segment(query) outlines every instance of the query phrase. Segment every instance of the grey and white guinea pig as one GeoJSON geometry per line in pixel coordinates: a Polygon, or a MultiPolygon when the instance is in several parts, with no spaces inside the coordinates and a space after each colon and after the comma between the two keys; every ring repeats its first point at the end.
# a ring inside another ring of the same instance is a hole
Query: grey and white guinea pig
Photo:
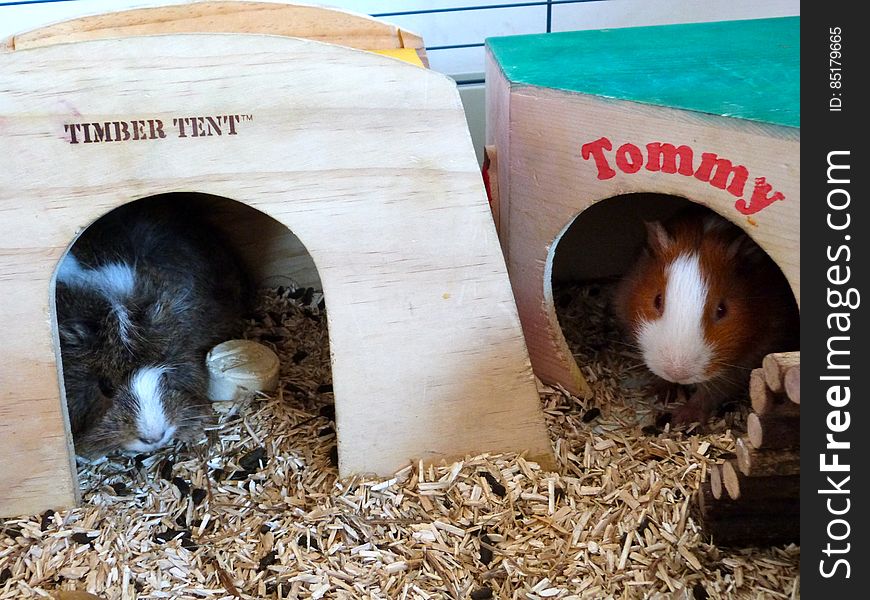
{"type": "Polygon", "coordinates": [[[617,319],[640,351],[647,367],[656,375],[669,382],[694,387],[689,399],[674,415],[675,423],[704,422],[723,401],[746,393],[751,370],[760,366],[764,356],[770,352],[794,350],[799,347],[799,312],[787,280],[769,256],[738,227],[711,211],[699,207],[682,211],[667,221],[647,223],[648,239],[638,259],[615,289],[614,306],[617,319]]]}
{"type": "Polygon", "coordinates": [[[218,234],[192,215],[168,201],[153,200],[117,208],[86,230],[63,260],[57,273],[56,306],[65,392],[76,454],[93,459],[116,450],[147,453],[175,439],[192,440],[202,437],[204,428],[214,414],[207,398],[206,352],[215,344],[240,334],[244,315],[250,306],[250,288],[237,259],[228,250],[218,234]]]}

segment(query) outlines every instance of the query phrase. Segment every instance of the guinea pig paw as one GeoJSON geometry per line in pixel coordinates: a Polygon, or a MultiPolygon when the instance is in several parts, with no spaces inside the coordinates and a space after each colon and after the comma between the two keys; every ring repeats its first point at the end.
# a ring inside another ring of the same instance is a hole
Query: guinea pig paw
{"type": "Polygon", "coordinates": [[[683,404],[674,411],[671,422],[673,426],[687,426],[693,423],[698,423],[703,427],[711,416],[711,412],[704,402],[700,401],[696,396],[692,396],[683,404]]]}
{"type": "Polygon", "coordinates": [[[107,462],[109,461],[108,457],[104,454],[95,454],[84,456],[77,454],[76,453],[75,457],[77,465],[84,467],[93,466],[107,462]]]}
{"type": "Polygon", "coordinates": [[[667,405],[673,401],[678,401],[685,398],[685,393],[682,387],[678,384],[661,379],[653,384],[653,389],[657,402],[663,405],[667,405]]]}

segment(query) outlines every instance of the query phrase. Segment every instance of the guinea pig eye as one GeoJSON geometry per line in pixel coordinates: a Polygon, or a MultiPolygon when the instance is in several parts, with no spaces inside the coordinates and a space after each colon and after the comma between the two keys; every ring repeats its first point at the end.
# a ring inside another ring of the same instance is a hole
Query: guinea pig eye
{"type": "Polygon", "coordinates": [[[723,319],[727,314],[728,310],[727,306],[724,301],[721,301],[716,308],[715,317],[717,321],[723,319]]]}
{"type": "Polygon", "coordinates": [[[655,296],[653,304],[655,309],[661,314],[663,309],[663,298],[661,293],[660,293],[655,296]]]}
{"type": "Polygon", "coordinates": [[[114,385],[106,377],[101,377],[98,381],[98,385],[100,390],[102,394],[108,398],[112,398],[115,394],[116,390],[114,385]]]}

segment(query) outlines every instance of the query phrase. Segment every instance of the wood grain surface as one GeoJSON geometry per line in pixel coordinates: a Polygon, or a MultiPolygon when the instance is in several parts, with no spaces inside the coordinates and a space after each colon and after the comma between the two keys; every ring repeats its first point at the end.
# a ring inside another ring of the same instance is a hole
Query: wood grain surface
{"type": "Polygon", "coordinates": [[[416,34],[368,16],[324,7],[266,2],[210,1],[168,6],[132,9],[72,19],[13,36],[4,43],[7,49],[17,50],[70,42],[111,38],[180,33],[254,33],[304,38],[367,50],[382,50],[406,48],[424,49],[423,39],[416,34]]]}
{"type": "MultiPolygon", "coordinates": [[[[487,144],[494,145],[499,157],[499,233],[535,372],[545,383],[560,384],[579,396],[589,390],[569,350],[555,314],[552,293],[553,263],[562,237],[585,209],[607,199],[635,195],[638,203],[653,201],[664,195],[705,205],[744,229],[782,269],[800,305],[800,130],[795,128],[531,85],[510,80],[511,65],[502,65],[490,47],[487,56],[487,144]],[[692,154],[691,171],[657,169],[648,149],[648,144],[687,146],[692,154]],[[719,187],[700,169],[704,154],[728,160],[732,166],[745,168],[745,185],[735,185],[734,174],[719,187]],[[612,173],[597,165],[593,153],[584,158],[583,146],[606,139],[610,149],[602,152],[612,173]],[[768,198],[779,198],[759,210],[749,202],[758,186],[771,185],[768,198]]],[[[624,240],[621,229],[631,227],[643,231],[642,221],[633,222],[628,214],[619,214],[582,242],[600,253],[614,238],[624,240]]],[[[560,262],[570,263],[571,258],[562,256],[560,262]]],[[[679,85],[679,74],[670,84],[679,85]]],[[[575,240],[570,247],[582,250],[575,240]]]]}
{"type": "Polygon", "coordinates": [[[52,277],[61,256],[84,228],[115,206],[164,192],[197,192],[241,202],[289,228],[306,247],[318,269],[328,307],[341,474],[368,472],[387,474],[414,458],[436,461],[484,451],[525,450],[530,458],[552,467],[553,458],[514,301],[455,83],[445,76],[373,54],[311,41],[265,36],[203,34],[127,38],[51,46],[0,54],[0,138],[7,156],[0,178],[0,213],[7,230],[0,240],[0,347],[0,515],[27,513],[73,504],[77,491],[57,369],[52,277]],[[161,120],[165,138],[70,144],[70,127],[119,122],[161,120]],[[209,115],[239,115],[234,134],[181,136],[177,122],[202,125],[209,115]]]}

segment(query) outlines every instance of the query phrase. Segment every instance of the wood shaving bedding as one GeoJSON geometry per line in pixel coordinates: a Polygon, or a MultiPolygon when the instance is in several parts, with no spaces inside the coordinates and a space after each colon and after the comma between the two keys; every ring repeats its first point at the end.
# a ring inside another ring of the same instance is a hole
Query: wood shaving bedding
{"type": "Polygon", "coordinates": [[[148,456],[116,456],[78,467],[84,499],[81,508],[0,521],[0,599],[48,597],[61,591],[86,591],[107,599],[162,598],[192,599],[303,598],[508,598],[512,599],[585,598],[799,598],[799,547],[753,549],[720,548],[702,534],[694,510],[694,497],[710,466],[732,451],[746,410],[727,413],[702,433],[670,431],[638,358],[619,338],[606,311],[607,286],[593,285],[557,290],[557,306],[563,328],[595,395],[583,402],[558,388],[540,385],[540,393],[558,463],[558,472],[546,472],[517,454],[486,454],[452,464],[425,466],[412,463],[388,479],[337,478],[329,351],[322,297],[312,291],[281,288],[265,291],[247,335],[275,349],[282,361],[282,383],[277,394],[218,408],[222,419],[206,444],[169,447],[148,456]]]}

